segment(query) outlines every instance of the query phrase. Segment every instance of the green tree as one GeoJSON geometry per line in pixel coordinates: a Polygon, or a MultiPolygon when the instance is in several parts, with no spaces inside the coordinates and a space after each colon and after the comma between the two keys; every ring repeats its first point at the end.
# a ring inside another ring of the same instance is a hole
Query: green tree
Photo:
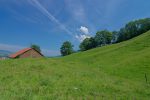
{"type": "Polygon", "coordinates": [[[33,43],[30,47],[38,51],[39,52],[41,52],[40,46],[34,44],[33,43]]]}
{"type": "Polygon", "coordinates": [[[148,31],[149,29],[150,31],[150,18],[144,18],[146,19],[141,19],[133,21],[130,22],[125,25],[125,27],[121,28],[119,32],[117,42],[119,42],[127,40],[139,35],[148,31]]]}
{"type": "Polygon", "coordinates": [[[67,41],[65,41],[62,45],[60,49],[61,55],[64,56],[68,55],[73,53],[73,44],[72,46],[71,42],[67,41]]]}
{"type": "Polygon", "coordinates": [[[112,34],[112,38],[111,43],[113,44],[117,42],[118,36],[118,32],[117,31],[113,31],[112,34]]]}
{"type": "Polygon", "coordinates": [[[94,38],[92,36],[91,38],[87,38],[82,41],[84,42],[81,42],[79,47],[81,51],[85,51],[96,47],[96,43],[94,38]]]}
{"type": "Polygon", "coordinates": [[[102,31],[98,31],[95,36],[94,38],[96,43],[97,47],[100,46],[107,45],[105,44],[110,44],[112,39],[112,32],[106,31],[108,30],[104,30],[102,31]]]}
{"type": "Polygon", "coordinates": [[[125,29],[123,28],[122,27],[118,33],[118,35],[117,42],[119,42],[125,40],[125,33],[124,35],[125,29]]]}

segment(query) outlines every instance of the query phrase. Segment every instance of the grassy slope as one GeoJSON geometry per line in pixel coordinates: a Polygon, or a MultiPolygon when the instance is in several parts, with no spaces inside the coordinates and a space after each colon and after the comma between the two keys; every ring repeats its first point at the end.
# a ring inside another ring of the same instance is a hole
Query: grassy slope
{"type": "Polygon", "coordinates": [[[107,100],[112,99],[125,99],[148,100],[150,97],[150,31],[143,34],[131,40],[116,44],[95,49],[80,53],[77,53],[63,58],[41,59],[32,59],[14,60],[0,61],[0,97],[3,99],[30,99],[49,99],[47,98],[54,99],[82,99],[80,98],[87,99],[103,99],[107,100]],[[145,78],[145,72],[148,77],[148,83],[146,83],[145,78]]]}

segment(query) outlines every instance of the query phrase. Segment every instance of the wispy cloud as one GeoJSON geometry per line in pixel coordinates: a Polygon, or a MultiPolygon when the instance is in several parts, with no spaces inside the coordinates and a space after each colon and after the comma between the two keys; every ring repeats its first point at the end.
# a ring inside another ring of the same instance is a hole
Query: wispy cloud
{"type": "MultiPolygon", "coordinates": [[[[0,44],[0,50],[6,50],[12,52],[17,52],[17,51],[27,47],[23,46],[16,45],[6,44],[0,44]]],[[[60,55],[60,52],[57,50],[51,50],[45,49],[41,49],[43,54],[46,56],[56,56],[60,55]]]]}
{"type": "MultiPolygon", "coordinates": [[[[91,5],[94,3],[92,2],[96,3],[94,2],[98,0],[93,1],[89,0],[84,1],[80,0],[64,0],[66,5],[67,11],[70,13],[71,21],[73,20],[77,22],[75,23],[78,23],[78,25],[88,26],[90,29],[91,33],[94,33],[96,31],[95,22],[94,20],[97,18],[99,18],[100,15],[102,15],[98,9],[95,5],[91,5]],[[91,10],[94,9],[93,11],[91,10]],[[96,18],[95,16],[96,13],[96,18]]],[[[77,33],[76,37],[86,37],[84,36],[79,36],[79,33],[77,33]]],[[[76,38],[81,41],[82,39],[76,38]]],[[[80,35],[82,35],[81,33],[80,35]]]]}
{"type": "Polygon", "coordinates": [[[62,29],[68,34],[74,37],[73,31],[72,33],[68,28],[67,30],[66,26],[62,23],[48,11],[38,0],[28,0],[30,4],[37,8],[39,10],[46,16],[47,16],[49,20],[54,22],[62,29]]]}
{"type": "Polygon", "coordinates": [[[87,18],[85,10],[80,0],[65,0],[66,5],[67,9],[72,16],[73,18],[74,19],[79,22],[83,24],[84,22],[84,24],[88,22],[86,22],[87,20],[87,18]]]}
{"type": "MultiPolygon", "coordinates": [[[[18,4],[17,0],[14,0],[14,2],[15,4],[21,6],[22,8],[22,3],[27,3],[31,5],[31,6],[35,8],[39,11],[51,21],[58,25],[59,28],[65,31],[68,35],[72,36],[75,40],[79,40],[80,42],[84,40],[87,36],[88,32],[88,28],[84,27],[81,27],[80,30],[81,33],[86,33],[84,34],[79,34],[79,32],[75,32],[76,28],[73,32],[73,29],[72,31],[66,27],[66,25],[60,22],[59,19],[58,19],[49,11],[47,6],[45,7],[42,2],[42,4],[41,5],[40,1],[36,0],[29,0],[26,2],[22,2],[21,0],[18,4]]],[[[80,22],[82,24],[87,24],[87,20],[85,10],[81,2],[79,1],[65,0],[67,6],[69,11],[75,20],[80,22]]],[[[10,9],[10,10],[15,16],[17,20],[22,21],[23,18],[25,22],[26,21],[27,21],[31,23],[39,23],[43,22],[39,20],[38,15],[37,17],[34,13],[34,15],[30,15],[30,16],[19,14],[16,10],[10,9]]],[[[51,2],[52,1],[46,1],[47,5],[51,2]]],[[[45,0],[44,3],[45,5],[45,0]]]]}
{"type": "Polygon", "coordinates": [[[13,18],[14,18],[18,21],[23,22],[21,21],[26,21],[30,23],[36,23],[36,24],[40,22],[37,20],[37,17],[31,16],[33,17],[29,16],[23,15],[16,11],[15,9],[9,8],[9,12],[11,13],[13,18]]]}
{"type": "Polygon", "coordinates": [[[6,11],[11,14],[9,16],[13,18],[17,21],[25,23],[23,22],[26,22],[32,24],[45,24],[46,21],[48,21],[43,19],[43,15],[40,14],[42,13],[33,12],[32,8],[31,10],[27,12],[26,10],[30,9],[30,6],[28,2],[24,0],[20,0],[18,3],[18,0],[12,0],[8,2],[7,0],[2,1],[0,0],[0,5],[6,5],[4,6],[6,11]]]}
{"type": "Polygon", "coordinates": [[[21,46],[15,45],[4,44],[0,44],[0,50],[7,50],[8,51],[15,52],[25,47],[21,46]]]}
{"type": "Polygon", "coordinates": [[[107,18],[111,19],[113,16],[114,15],[115,15],[118,10],[118,9],[121,5],[121,3],[122,5],[125,0],[109,0],[109,2],[107,3],[104,16],[107,18]]]}

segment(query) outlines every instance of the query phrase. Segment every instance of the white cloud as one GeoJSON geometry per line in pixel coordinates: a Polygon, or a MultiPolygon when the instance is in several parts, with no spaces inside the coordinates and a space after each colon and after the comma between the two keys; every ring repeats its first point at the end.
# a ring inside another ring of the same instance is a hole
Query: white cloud
{"type": "MultiPolygon", "coordinates": [[[[6,50],[12,52],[17,52],[17,51],[25,48],[27,47],[15,45],[4,44],[0,44],[0,50],[6,50]]],[[[42,54],[44,54],[46,56],[56,56],[60,55],[60,52],[56,50],[40,49],[42,50],[42,54]]]]}
{"type": "Polygon", "coordinates": [[[89,35],[89,31],[87,27],[81,26],[80,29],[81,32],[87,35],[88,33],[89,35]]]}
{"type": "Polygon", "coordinates": [[[83,26],[82,26],[78,29],[80,32],[80,34],[78,34],[75,36],[77,40],[78,39],[81,43],[84,39],[89,38],[91,37],[89,31],[89,29],[87,27],[83,26]]]}
{"type": "Polygon", "coordinates": [[[76,39],[78,39],[81,43],[84,39],[89,38],[90,38],[90,36],[82,34],[78,35],[76,35],[76,39]]]}

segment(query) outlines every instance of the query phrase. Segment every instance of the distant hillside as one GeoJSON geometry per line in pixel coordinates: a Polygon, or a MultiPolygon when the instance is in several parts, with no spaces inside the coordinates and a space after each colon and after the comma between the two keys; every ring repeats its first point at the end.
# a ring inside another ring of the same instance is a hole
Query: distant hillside
{"type": "Polygon", "coordinates": [[[0,57],[4,57],[9,56],[12,52],[4,50],[0,50],[0,57]]]}

